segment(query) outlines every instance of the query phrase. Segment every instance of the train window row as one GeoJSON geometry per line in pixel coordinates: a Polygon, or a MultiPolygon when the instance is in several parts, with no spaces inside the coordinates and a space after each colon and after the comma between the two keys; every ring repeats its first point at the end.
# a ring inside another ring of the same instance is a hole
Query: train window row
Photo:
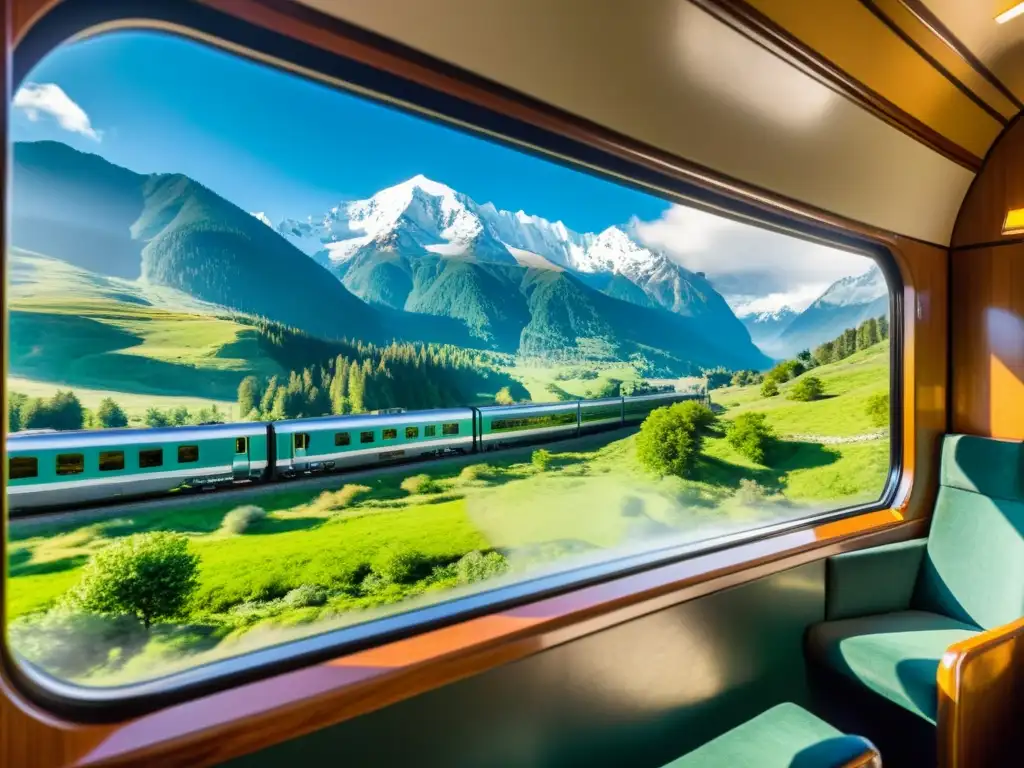
{"type": "MultiPolygon", "coordinates": [[[[29,479],[39,477],[39,465],[37,457],[23,456],[9,458],[9,475],[11,479],[29,479]]],[[[55,456],[55,473],[60,477],[85,473],[85,456],[81,453],[66,453],[55,456]]],[[[101,451],[98,456],[98,470],[102,472],[125,470],[125,451],[101,451]]],[[[139,450],[138,455],[139,468],[150,468],[163,466],[163,448],[139,450]]],[[[177,448],[178,464],[197,463],[199,459],[199,445],[182,445],[177,448]]]]}
{"type": "Polygon", "coordinates": [[[577,423],[577,415],[575,411],[527,417],[504,419],[496,419],[491,422],[491,432],[504,432],[572,425],[577,423]]]}
{"type": "MultiPolygon", "coordinates": [[[[293,444],[295,449],[307,450],[309,446],[309,435],[305,433],[296,433],[293,437],[293,444]]],[[[351,445],[351,435],[347,432],[339,432],[334,434],[334,445],[338,447],[344,447],[351,445]]],[[[373,444],[376,440],[376,433],[372,430],[360,431],[360,444],[373,444]]],[[[460,431],[459,423],[448,423],[442,425],[442,435],[458,435],[460,431]]],[[[381,440],[393,440],[398,438],[398,428],[386,428],[381,430],[381,440]]],[[[410,426],[404,428],[405,439],[418,439],[420,435],[420,427],[410,426]]],[[[423,427],[423,437],[436,437],[436,425],[428,425],[423,427]]]]}

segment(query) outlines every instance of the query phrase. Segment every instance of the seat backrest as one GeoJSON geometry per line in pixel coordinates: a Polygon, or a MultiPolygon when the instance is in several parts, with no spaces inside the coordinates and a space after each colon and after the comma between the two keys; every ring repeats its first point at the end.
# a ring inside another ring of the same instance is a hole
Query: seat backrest
{"type": "Polygon", "coordinates": [[[934,612],[987,629],[1010,622],[1024,615],[1024,443],[963,435],[947,435],[943,441],[940,486],[924,560],[915,589],[913,604],[915,608],[934,612]]]}

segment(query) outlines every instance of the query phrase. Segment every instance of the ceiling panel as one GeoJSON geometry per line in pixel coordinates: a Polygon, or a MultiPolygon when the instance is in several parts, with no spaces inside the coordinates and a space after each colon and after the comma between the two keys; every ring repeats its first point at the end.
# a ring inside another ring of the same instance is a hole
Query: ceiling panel
{"type": "Polygon", "coordinates": [[[616,0],[519,0],[507,3],[482,3],[477,0],[306,0],[307,4],[666,151],[747,182],[870,225],[938,243],[947,243],[959,205],[973,174],[910,137],[685,0],[649,0],[631,4],[616,0]]]}
{"type": "Polygon", "coordinates": [[[1017,4],[1018,0],[923,0],[924,3],[983,64],[1021,100],[1024,100],[1024,15],[1004,24],[997,24],[994,20],[997,15],[1017,4]]]}

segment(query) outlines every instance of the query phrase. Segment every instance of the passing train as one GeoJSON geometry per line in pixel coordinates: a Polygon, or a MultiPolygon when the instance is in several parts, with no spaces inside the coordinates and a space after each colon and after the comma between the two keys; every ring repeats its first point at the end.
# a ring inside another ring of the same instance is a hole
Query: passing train
{"type": "Polygon", "coordinates": [[[211,489],[240,482],[269,482],[311,473],[366,467],[433,456],[486,451],[517,444],[571,437],[585,432],[639,423],[656,407],[691,399],[703,399],[701,394],[667,393],[542,404],[451,408],[418,411],[180,427],[86,431],[18,433],[8,436],[8,499],[11,512],[73,507],[123,497],[138,497],[191,488],[211,489]]]}

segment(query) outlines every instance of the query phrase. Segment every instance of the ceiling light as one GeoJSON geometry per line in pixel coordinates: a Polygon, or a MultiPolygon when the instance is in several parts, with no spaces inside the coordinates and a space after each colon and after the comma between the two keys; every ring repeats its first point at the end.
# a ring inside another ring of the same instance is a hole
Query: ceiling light
{"type": "Polygon", "coordinates": [[[998,15],[995,19],[998,24],[1003,24],[1023,14],[1024,14],[1024,2],[1020,2],[1011,8],[998,15]]]}
{"type": "Polygon", "coordinates": [[[1015,209],[1007,212],[1002,229],[1002,235],[1009,235],[1024,234],[1024,209],[1015,209]]]}

